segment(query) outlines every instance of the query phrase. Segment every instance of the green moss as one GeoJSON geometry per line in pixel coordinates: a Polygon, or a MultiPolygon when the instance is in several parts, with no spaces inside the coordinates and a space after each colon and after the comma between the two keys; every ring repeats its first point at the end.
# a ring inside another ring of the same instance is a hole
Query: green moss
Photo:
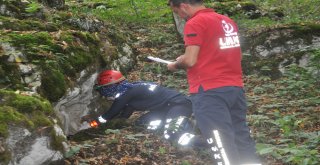
{"type": "Polygon", "coordinates": [[[31,97],[24,97],[18,96],[10,103],[12,107],[13,106],[17,107],[17,109],[22,113],[30,113],[34,111],[42,109],[41,108],[41,104],[38,104],[38,100],[35,99],[31,97]]]}
{"type": "Polygon", "coordinates": [[[130,34],[121,31],[120,32],[118,28],[114,26],[110,26],[108,29],[108,35],[107,37],[111,39],[108,41],[111,41],[113,45],[118,45],[123,43],[127,43],[128,41],[128,36],[125,36],[130,34]]]}
{"type": "Polygon", "coordinates": [[[49,101],[39,97],[40,96],[27,96],[14,93],[16,92],[4,90],[0,90],[0,97],[4,100],[2,104],[3,105],[11,106],[17,109],[19,112],[24,113],[29,113],[37,111],[40,111],[48,115],[52,115],[54,112],[50,102],[49,101]]]}
{"type": "Polygon", "coordinates": [[[39,112],[33,112],[31,116],[33,117],[31,119],[36,126],[53,126],[53,123],[48,116],[43,113],[39,112]]]}
{"type": "Polygon", "coordinates": [[[39,111],[48,114],[48,115],[53,113],[53,109],[48,101],[40,100],[39,99],[32,96],[25,96],[16,94],[12,92],[1,91],[0,96],[1,96],[6,100],[5,105],[12,106],[10,107],[14,107],[21,113],[31,113],[37,111],[39,111]]]}
{"type": "Polygon", "coordinates": [[[34,33],[10,33],[9,36],[10,36],[12,40],[12,44],[13,44],[16,46],[31,46],[48,45],[54,45],[53,40],[51,36],[48,32],[38,32],[34,33]]]}
{"type": "Polygon", "coordinates": [[[21,89],[22,87],[21,78],[19,70],[18,65],[17,65],[13,63],[9,63],[4,60],[1,60],[0,58],[0,71],[1,69],[0,78],[0,87],[5,88],[5,87],[9,87],[13,89],[21,89]]]}
{"type": "Polygon", "coordinates": [[[11,152],[10,151],[6,149],[5,151],[0,154],[0,162],[6,164],[8,164],[11,159],[11,152]]]}
{"type": "Polygon", "coordinates": [[[91,56],[89,53],[89,52],[84,51],[83,49],[74,47],[73,49],[72,47],[72,55],[70,56],[68,60],[72,66],[75,70],[77,72],[78,72],[84,69],[93,61],[95,56],[91,56]]]}
{"type": "Polygon", "coordinates": [[[222,2],[218,2],[205,4],[209,7],[212,8],[218,12],[218,13],[225,14],[231,17],[237,15],[242,15],[243,17],[247,17],[244,13],[247,11],[254,11],[258,8],[257,7],[254,3],[247,1],[240,2],[238,1],[226,1],[222,2]],[[241,7],[238,6],[240,5],[241,7]]]}
{"type": "Polygon", "coordinates": [[[54,129],[52,129],[50,133],[51,135],[51,145],[49,145],[53,148],[52,149],[60,151],[63,151],[64,147],[63,148],[62,142],[66,141],[66,140],[64,136],[57,135],[54,129]]]}
{"type": "Polygon", "coordinates": [[[8,124],[13,123],[17,124],[26,125],[26,126],[31,128],[34,126],[32,122],[31,122],[22,114],[17,111],[14,107],[6,106],[0,106],[0,137],[7,137],[8,135],[8,124]]]}
{"type": "Polygon", "coordinates": [[[298,24],[294,23],[290,25],[289,24],[286,28],[295,30],[294,34],[293,32],[292,38],[304,38],[305,40],[312,41],[314,35],[320,35],[320,24],[310,23],[300,23],[298,24]]]}
{"type": "Polygon", "coordinates": [[[57,24],[63,25],[64,28],[66,26],[65,21],[71,18],[72,17],[72,13],[64,11],[60,10],[62,11],[55,11],[55,14],[52,14],[47,16],[47,20],[51,22],[55,22],[57,24]]]}
{"type": "Polygon", "coordinates": [[[41,77],[41,82],[40,93],[49,100],[55,102],[53,101],[57,101],[66,93],[67,87],[64,75],[59,71],[51,68],[44,68],[41,77]]]}
{"type": "Polygon", "coordinates": [[[5,4],[7,8],[7,10],[13,12],[11,13],[16,13],[16,17],[21,17],[22,10],[25,8],[25,3],[21,3],[21,1],[3,1],[2,4],[5,4]]]}
{"type": "Polygon", "coordinates": [[[43,126],[52,126],[53,124],[48,116],[54,116],[53,108],[48,100],[42,98],[38,96],[26,96],[14,93],[13,91],[0,90],[0,97],[2,100],[0,103],[0,136],[6,137],[8,134],[7,130],[7,126],[9,123],[22,124],[27,125],[27,127],[32,128],[43,126]]]}
{"type": "Polygon", "coordinates": [[[71,44],[74,40],[75,39],[71,32],[66,32],[64,31],[61,33],[60,40],[65,42],[69,44],[71,44]]]}
{"type": "Polygon", "coordinates": [[[70,77],[76,77],[77,72],[76,71],[74,67],[73,67],[69,61],[65,60],[62,61],[61,62],[60,60],[59,65],[61,69],[65,74],[66,75],[70,77]]]}
{"type": "Polygon", "coordinates": [[[84,69],[93,62],[98,55],[100,51],[99,42],[99,38],[92,34],[85,32],[62,32],[60,40],[66,42],[65,56],[64,60],[59,61],[59,65],[64,72],[65,73],[69,76],[74,77],[76,73],[84,69]]]}
{"type": "Polygon", "coordinates": [[[10,42],[11,44],[19,49],[23,50],[23,52],[27,57],[28,61],[39,60],[46,58],[48,59],[53,58],[53,57],[52,53],[60,50],[61,48],[56,44],[51,36],[48,32],[35,32],[25,33],[13,32],[8,34],[10,38],[10,42]]]}
{"type": "Polygon", "coordinates": [[[21,20],[13,18],[0,16],[0,19],[2,23],[0,26],[0,28],[4,29],[8,29],[16,31],[56,31],[58,30],[58,26],[53,23],[45,23],[40,20],[25,19],[21,20]]]}

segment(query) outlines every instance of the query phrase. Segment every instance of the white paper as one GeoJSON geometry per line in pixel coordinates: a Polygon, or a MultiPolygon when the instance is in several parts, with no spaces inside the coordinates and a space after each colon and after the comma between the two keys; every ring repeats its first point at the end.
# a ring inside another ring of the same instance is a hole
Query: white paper
{"type": "Polygon", "coordinates": [[[167,64],[172,63],[171,61],[161,59],[156,57],[148,56],[147,58],[154,61],[167,64]]]}

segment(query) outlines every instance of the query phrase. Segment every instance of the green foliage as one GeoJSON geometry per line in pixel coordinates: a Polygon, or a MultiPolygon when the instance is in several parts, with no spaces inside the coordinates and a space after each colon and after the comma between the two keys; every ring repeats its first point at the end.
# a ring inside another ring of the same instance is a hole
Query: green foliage
{"type": "Polygon", "coordinates": [[[182,165],[193,165],[187,160],[183,160],[181,164],[182,165]]]}
{"type": "Polygon", "coordinates": [[[159,151],[158,152],[163,155],[166,154],[166,148],[162,147],[159,147],[159,151]]]}
{"type": "Polygon", "coordinates": [[[308,21],[312,22],[314,20],[319,20],[320,18],[319,3],[319,1],[311,0],[282,0],[284,1],[270,0],[267,1],[263,0],[257,0],[256,3],[268,10],[272,9],[273,8],[280,8],[284,11],[285,15],[284,21],[291,22],[303,22],[308,21]]]}
{"type": "Polygon", "coordinates": [[[82,146],[73,146],[69,149],[70,150],[66,152],[64,156],[67,158],[69,158],[75,155],[80,152],[80,150],[82,146]]]}
{"type": "Polygon", "coordinates": [[[170,10],[167,5],[167,1],[151,0],[146,1],[134,0],[112,0],[108,1],[100,0],[88,1],[90,0],[86,0],[82,2],[88,6],[96,6],[92,9],[88,7],[81,7],[73,6],[71,9],[73,13],[90,15],[91,13],[101,19],[111,21],[117,23],[132,23],[136,24],[138,23],[145,24],[152,23],[167,22],[171,20],[171,17],[166,17],[171,15],[170,10]]]}
{"type": "Polygon", "coordinates": [[[74,146],[73,146],[66,152],[64,156],[67,158],[69,158],[75,155],[80,152],[81,149],[90,148],[94,147],[93,146],[93,145],[85,143],[86,144],[81,144],[74,146]]]}
{"type": "Polygon", "coordinates": [[[309,56],[309,64],[305,67],[301,67],[295,64],[288,66],[283,77],[278,80],[275,80],[252,77],[254,81],[250,82],[254,86],[249,86],[249,91],[256,95],[260,95],[260,97],[248,97],[252,104],[249,108],[256,108],[255,114],[252,114],[248,116],[249,125],[258,130],[255,134],[256,140],[258,141],[257,150],[260,155],[271,157],[285,164],[292,164],[296,165],[305,164],[312,165],[319,164],[320,156],[318,152],[318,147],[320,143],[319,132],[317,126],[320,120],[320,116],[315,114],[319,113],[316,107],[320,106],[320,100],[319,96],[320,90],[318,72],[319,74],[319,50],[315,50],[308,54],[309,56]],[[254,102],[262,102],[262,105],[258,105],[254,102]]]}
{"type": "Polygon", "coordinates": [[[33,2],[29,4],[28,4],[26,9],[25,7],[25,11],[29,13],[34,13],[38,11],[40,11],[38,10],[42,8],[42,7],[39,3],[35,2],[33,2]]]}
{"type": "Polygon", "coordinates": [[[114,129],[107,129],[105,132],[105,134],[120,134],[120,130],[118,129],[112,130],[114,129]]]}
{"type": "Polygon", "coordinates": [[[311,23],[318,22],[320,16],[320,12],[319,8],[320,2],[315,0],[285,0],[281,1],[273,0],[255,0],[253,4],[258,8],[256,10],[262,13],[261,17],[253,19],[246,19],[248,18],[246,14],[241,14],[231,15],[231,17],[235,19],[239,25],[240,29],[250,30],[251,29],[263,29],[269,27],[279,26],[289,24],[296,24],[311,23]],[[278,17],[279,14],[284,16],[278,17]]]}
{"type": "Polygon", "coordinates": [[[294,144],[290,143],[288,145],[286,144],[279,145],[275,146],[275,145],[262,144],[258,144],[256,145],[257,149],[257,152],[261,155],[271,155],[275,158],[279,160],[281,160],[285,163],[301,165],[315,165],[320,163],[319,161],[319,157],[317,149],[311,149],[306,145],[302,145],[298,146],[294,144]]]}

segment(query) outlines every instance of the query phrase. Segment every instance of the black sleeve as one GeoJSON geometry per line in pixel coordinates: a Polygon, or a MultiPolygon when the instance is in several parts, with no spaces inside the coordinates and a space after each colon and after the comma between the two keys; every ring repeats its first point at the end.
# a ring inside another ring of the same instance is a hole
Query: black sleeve
{"type": "Polygon", "coordinates": [[[103,114],[102,113],[102,117],[106,120],[110,120],[121,113],[126,107],[129,102],[132,98],[132,95],[129,94],[128,91],[122,95],[114,100],[114,101],[111,106],[109,110],[103,114]]]}

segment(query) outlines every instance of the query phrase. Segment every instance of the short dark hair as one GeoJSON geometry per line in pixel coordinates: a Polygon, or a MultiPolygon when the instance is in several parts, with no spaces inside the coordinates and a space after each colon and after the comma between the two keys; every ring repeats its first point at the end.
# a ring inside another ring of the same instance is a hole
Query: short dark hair
{"type": "Polygon", "coordinates": [[[181,3],[192,4],[190,5],[197,4],[202,4],[203,2],[203,0],[168,0],[168,4],[169,6],[171,5],[175,7],[179,7],[181,3]]]}

